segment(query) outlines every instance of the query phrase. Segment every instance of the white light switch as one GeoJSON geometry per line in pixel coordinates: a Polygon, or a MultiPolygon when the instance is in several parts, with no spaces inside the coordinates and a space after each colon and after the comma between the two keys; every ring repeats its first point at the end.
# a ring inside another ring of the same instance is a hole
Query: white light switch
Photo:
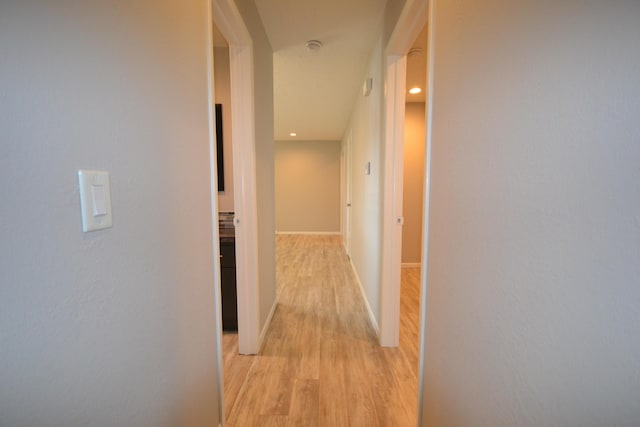
{"type": "Polygon", "coordinates": [[[106,197],[105,186],[101,185],[92,185],[91,188],[92,192],[93,214],[95,216],[106,215],[107,211],[106,204],[106,197]]]}
{"type": "Polygon", "coordinates": [[[102,229],[112,227],[112,216],[110,186],[109,173],[105,171],[85,170],[79,170],[78,173],[81,204],[83,232],[93,231],[102,229]]]}

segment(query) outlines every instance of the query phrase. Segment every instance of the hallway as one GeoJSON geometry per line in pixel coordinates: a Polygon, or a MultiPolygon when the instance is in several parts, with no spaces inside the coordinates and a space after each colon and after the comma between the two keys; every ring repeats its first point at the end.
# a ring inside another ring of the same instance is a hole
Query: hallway
{"type": "Polygon", "coordinates": [[[373,330],[368,321],[367,311],[339,236],[301,236],[281,235],[276,238],[278,305],[260,354],[256,356],[237,356],[237,334],[224,334],[225,413],[228,426],[414,426],[416,422],[419,282],[419,269],[403,270],[401,346],[396,349],[379,347],[373,330]]]}

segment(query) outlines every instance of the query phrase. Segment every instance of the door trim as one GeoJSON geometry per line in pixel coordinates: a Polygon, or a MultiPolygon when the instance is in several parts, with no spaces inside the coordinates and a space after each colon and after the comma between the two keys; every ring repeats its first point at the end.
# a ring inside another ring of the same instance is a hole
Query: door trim
{"type": "Polygon", "coordinates": [[[253,71],[253,43],[249,32],[233,0],[213,0],[213,19],[221,32],[229,43],[229,56],[231,83],[231,114],[233,142],[234,197],[237,286],[238,314],[238,346],[240,354],[256,354],[259,349],[259,290],[257,228],[256,162],[255,157],[255,129],[253,71]]]}
{"type": "Polygon", "coordinates": [[[386,119],[385,134],[384,195],[383,222],[382,269],[380,339],[380,345],[387,347],[397,347],[399,343],[400,309],[400,286],[403,216],[404,127],[405,114],[406,59],[404,55],[387,55],[386,62],[387,95],[385,101],[385,113],[386,119]]]}
{"type": "Polygon", "coordinates": [[[351,256],[352,217],[351,209],[352,197],[352,138],[353,132],[349,129],[348,136],[345,141],[344,139],[342,150],[342,161],[343,165],[342,170],[342,177],[343,183],[342,187],[343,199],[343,204],[342,215],[343,219],[342,223],[343,245],[348,256],[351,256]]]}
{"type": "MultiPolygon", "coordinates": [[[[426,126],[425,144],[426,148],[422,251],[422,270],[420,284],[421,291],[420,304],[420,338],[418,380],[418,419],[416,425],[423,425],[424,417],[424,378],[426,346],[427,299],[428,248],[429,232],[430,182],[433,117],[434,59],[435,15],[436,11],[435,0],[407,0],[393,31],[386,49],[386,66],[392,66],[398,56],[404,56],[417,36],[421,28],[426,22],[428,27],[427,67],[425,71],[427,75],[426,126]]],[[[397,155],[391,168],[385,169],[384,184],[385,191],[390,190],[391,194],[384,202],[393,204],[389,210],[386,204],[383,214],[383,242],[398,239],[397,233],[401,233],[401,227],[393,227],[393,213],[402,207],[402,197],[398,198],[393,184],[399,177],[397,172],[401,166],[397,155]]],[[[399,332],[399,300],[386,300],[382,298],[381,328],[397,327],[399,332]]],[[[394,286],[394,278],[398,278],[398,295],[399,289],[400,266],[395,272],[396,265],[388,252],[383,252],[383,271],[387,271],[391,281],[383,275],[382,294],[393,292],[387,288],[394,286]]],[[[385,137],[385,153],[394,151],[389,145],[396,147],[404,142],[390,131],[401,125],[398,114],[385,117],[386,130],[385,137]]],[[[393,96],[386,97],[387,110],[396,111],[391,108],[397,107],[400,99],[405,96],[403,87],[402,95],[396,90],[393,96]]],[[[397,90],[400,77],[397,69],[385,78],[387,86],[393,85],[397,90]]],[[[402,74],[406,79],[406,67],[402,74]]],[[[404,123],[404,111],[401,117],[404,123]]]]}
{"type": "Polygon", "coordinates": [[[214,72],[213,12],[212,1],[207,0],[207,40],[206,44],[207,50],[207,71],[209,138],[210,184],[213,258],[214,284],[214,312],[216,320],[215,338],[216,344],[216,367],[218,372],[217,379],[217,392],[219,411],[219,417],[220,427],[225,425],[224,403],[223,362],[222,324],[221,287],[221,272],[220,263],[215,261],[220,258],[219,230],[217,226],[218,221],[217,176],[217,165],[215,99],[214,72]]]}
{"type": "Polygon", "coordinates": [[[385,49],[385,85],[387,92],[385,99],[385,140],[384,147],[385,157],[383,189],[384,199],[382,234],[383,232],[381,284],[380,330],[380,342],[381,346],[397,347],[399,343],[401,258],[403,211],[404,131],[405,109],[406,55],[427,20],[427,15],[429,4],[428,0],[407,0],[385,49]]]}
{"type": "Polygon", "coordinates": [[[436,9],[435,0],[428,0],[428,17],[427,68],[427,95],[425,108],[426,112],[426,148],[425,153],[426,159],[425,166],[424,189],[422,260],[420,311],[420,338],[418,380],[418,425],[423,425],[424,415],[423,409],[425,405],[424,380],[427,327],[427,293],[428,285],[427,281],[428,263],[430,204],[431,173],[433,114],[434,74],[434,67],[435,23],[436,9]]]}

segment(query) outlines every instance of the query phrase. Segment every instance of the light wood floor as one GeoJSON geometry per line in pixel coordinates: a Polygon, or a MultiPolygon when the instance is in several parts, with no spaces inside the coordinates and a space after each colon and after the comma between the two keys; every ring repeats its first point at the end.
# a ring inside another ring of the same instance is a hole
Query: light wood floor
{"type": "Polygon", "coordinates": [[[293,236],[279,235],[276,240],[278,306],[260,354],[255,356],[241,356],[237,354],[237,334],[224,334],[224,370],[225,414],[228,427],[267,426],[416,426],[418,342],[419,269],[403,269],[400,348],[381,348],[378,344],[356,281],[339,237],[329,236],[293,236]]]}

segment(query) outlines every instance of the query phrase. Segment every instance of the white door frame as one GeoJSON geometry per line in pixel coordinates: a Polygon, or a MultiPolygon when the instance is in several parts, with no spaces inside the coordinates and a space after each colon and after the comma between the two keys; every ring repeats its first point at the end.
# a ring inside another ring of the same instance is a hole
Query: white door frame
{"type": "Polygon", "coordinates": [[[381,346],[397,347],[399,343],[401,259],[402,245],[403,203],[404,141],[406,87],[406,55],[427,20],[428,0],[407,0],[386,47],[385,54],[385,85],[387,89],[385,100],[385,144],[383,229],[380,331],[380,342],[381,346]]]}
{"type": "Polygon", "coordinates": [[[348,256],[351,256],[352,216],[351,210],[352,194],[352,136],[353,132],[350,130],[342,148],[343,150],[343,160],[342,176],[343,184],[342,188],[343,196],[343,211],[342,215],[343,219],[342,229],[343,233],[343,245],[348,256]]]}
{"type": "Polygon", "coordinates": [[[208,106],[209,138],[210,184],[211,203],[214,283],[214,306],[215,316],[218,321],[215,331],[215,337],[217,350],[216,355],[216,365],[218,373],[217,380],[219,415],[220,426],[225,426],[224,406],[223,359],[221,292],[220,263],[216,262],[220,255],[218,220],[217,167],[216,133],[214,72],[213,14],[211,1],[206,0],[207,6],[207,66],[208,106]]]}
{"type": "Polygon", "coordinates": [[[404,159],[404,130],[405,108],[406,55],[386,54],[386,67],[387,91],[385,101],[385,139],[384,190],[382,263],[380,337],[380,345],[390,347],[397,347],[399,343],[400,305],[400,283],[403,221],[403,181],[404,159]]]}
{"type": "Polygon", "coordinates": [[[259,278],[258,274],[257,213],[255,139],[253,44],[250,34],[233,0],[212,0],[212,14],[210,18],[217,26],[229,44],[230,81],[231,97],[231,134],[233,138],[233,171],[234,193],[237,297],[238,305],[238,345],[240,354],[256,354],[259,350],[259,278]]]}
{"type": "Polygon", "coordinates": [[[425,108],[426,112],[426,128],[425,139],[426,145],[425,154],[426,158],[425,167],[424,188],[423,217],[422,232],[423,236],[422,243],[422,261],[420,311],[420,338],[418,380],[418,426],[422,426],[424,417],[423,409],[425,405],[424,384],[424,379],[427,327],[427,284],[429,236],[431,165],[433,140],[432,139],[433,122],[434,66],[435,25],[436,15],[436,0],[428,0],[428,18],[427,71],[427,95],[425,108]]]}

